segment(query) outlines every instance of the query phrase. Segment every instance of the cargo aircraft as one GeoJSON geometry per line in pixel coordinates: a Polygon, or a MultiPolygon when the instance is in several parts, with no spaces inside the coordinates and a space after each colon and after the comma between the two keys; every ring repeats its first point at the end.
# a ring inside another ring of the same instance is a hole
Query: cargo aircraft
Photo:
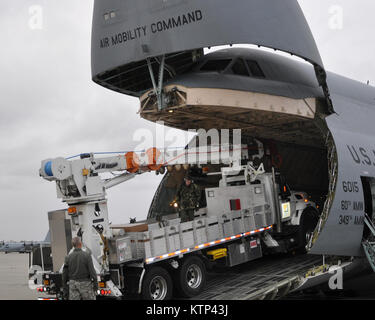
{"type": "Polygon", "coordinates": [[[44,240],[42,241],[27,241],[13,242],[1,241],[0,244],[0,252],[4,252],[5,254],[10,253],[16,252],[21,253],[27,253],[32,252],[33,248],[35,248],[41,246],[46,246],[50,245],[50,233],[48,232],[44,240]]]}
{"type": "MultiPolygon", "coordinates": [[[[340,257],[340,262],[345,261],[349,269],[356,265],[363,265],[363,260],[373,266],[371,237],[374,230],[373,226],[375,190],[375,87],[352,80],[326,70],[311,31],[297,0],[208,0],[204,1],[196,0],[95,0],[92,33],[92,78],[94,82],[113,91],[139,98],[141,117],[153,122],[162,121],[168,126],[180,129],[242,129],[242,140],[256,148],[255,139],[263,144],[264,152],[259,160],[269,168],[274,167],[285,176],[291,190],[302,190],[310,195],[319,208],[319,220],[309,240],[308,254],[323,256],[323,260],[332,257],[340,257]],[[230,47],[205,55],[205,49],[218,46],[230,47]],[[236,45],[246,45],[243,49],[236,45]]],[[[169,203],[177,173],[168,172],[161,183],[150,208],[149,217],[168,211],[169,203]]],[[[321,278],[309,277],[311,285],[327,280],[323,271],[321,278]]]]}

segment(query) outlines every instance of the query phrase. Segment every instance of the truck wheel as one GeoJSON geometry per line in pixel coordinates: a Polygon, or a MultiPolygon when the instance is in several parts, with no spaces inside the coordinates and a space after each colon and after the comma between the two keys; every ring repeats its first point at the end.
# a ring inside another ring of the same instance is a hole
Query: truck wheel
{"type": "Polygon", "coordinates": [[[306,208],[302,214],[300,222],[299,235],[299,239],[300,249],[302,253],[307,253],[306,246],[311,238],[318,222],[319,220],[319,215],[317,211],[315,209],[311,208],[306,208]]]}
{"type": "Polygon", "coordinates": [[[163,267],[155,266],[147,271],[143,280],[142,287],[142,298],[146,300],[167,300],[171,299],[172,295],[173,286],[171,277],[167,271],[163,267]]]}
{"type": "Polygon", "coordinates": [[[183,297],[187,298],[191,298],[201,293],[205,286],[206,282],[206,270],[205,266],[203,262],[199,257],[195,256],[190,256],[185,259],[181,266],[176,272],[176,277],[175,282],[176,288],[179,294],[183,297]]]}

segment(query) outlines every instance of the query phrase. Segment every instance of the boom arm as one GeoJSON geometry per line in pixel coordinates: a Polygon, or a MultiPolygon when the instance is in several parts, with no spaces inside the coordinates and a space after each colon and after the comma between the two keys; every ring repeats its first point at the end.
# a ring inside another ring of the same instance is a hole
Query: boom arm
{"type": "Polygon", "coordinates": [[[97,158],[92,154],[82,154],[78,160],[68,160],[63,158],[49,159],[42,161],[40,171],[40,176],[49,181],[55,181],[57,188],[57,194],[64,202],[73,203],[100,200],[104,199],[106,194],[106,189],[110,188],[133,178],[137,175],[152,171],[158,171],[167,166],[176,165],[192,164],[222,163],[231,164],[239,167],[241,159],[248,159],[247,147],[242,145],[238,146],[228,146],[211,146],[207,147],[191,148],[181,151],[175,150],[171,151],[165,150],[163,152],[155,148],[151,148],[145,152],[139,153],[129,152],[123,155],[101,158],[97,158]],[[122,174],[106,179],[102,179],[99,174],[114,172],[123,172],[122,174]]]}

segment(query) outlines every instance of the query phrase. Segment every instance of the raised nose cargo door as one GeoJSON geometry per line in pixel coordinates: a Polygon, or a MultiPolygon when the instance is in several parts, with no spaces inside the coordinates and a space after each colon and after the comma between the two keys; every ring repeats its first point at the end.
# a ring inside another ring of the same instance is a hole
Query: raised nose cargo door
{"type": "Polygon", "coordinates": [[[186,71],[189,67],[203,52],[203,48],[222,45],[237,44],[252,44],[272,48],[293,54],[307,60],[314,65],[318,80],[324,91],[331,111],[333,110],[330,102],[328,88],[326,84],[326,73],[317,47],[307,22],[297,0],[239,0],[233,1],[219,0],[95,0],[92,36],[92,76],[94,81],[112,90],[139,97],[145,91],[154,87],[158,79],[150,79],[149,73],[151,69],[166,80],[186,71]]]}

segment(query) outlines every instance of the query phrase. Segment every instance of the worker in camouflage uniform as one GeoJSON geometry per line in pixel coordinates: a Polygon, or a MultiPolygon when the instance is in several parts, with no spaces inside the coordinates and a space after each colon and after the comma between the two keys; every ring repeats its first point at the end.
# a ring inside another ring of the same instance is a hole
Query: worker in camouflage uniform
{"type": "Polygon", "coordinates": [[[72,242],[74,249],[65,259],[63,271],[63,281],[64,291],[69,293],[69,300],[96,300],[96,291],[98,290],[97,275],[93,265],[92,258],[90,254],[82,250],[82,243],[80,237],[74,237],[72,242]],[[69,282],[69,292],[68,289],[68,280],[69,282]]]}
{"type": "Polygon", "coordinates": [[[190,175],[186,175],[183,183],[179,188],[177,192],[176,199],[177,204],[178,202],[180,217],[182,222],[190,221],[194,219],[194,213],[197,208],[199,208],[199,204],[201,195],[201,191],[199,187],[194,183],[190,175]]]}

